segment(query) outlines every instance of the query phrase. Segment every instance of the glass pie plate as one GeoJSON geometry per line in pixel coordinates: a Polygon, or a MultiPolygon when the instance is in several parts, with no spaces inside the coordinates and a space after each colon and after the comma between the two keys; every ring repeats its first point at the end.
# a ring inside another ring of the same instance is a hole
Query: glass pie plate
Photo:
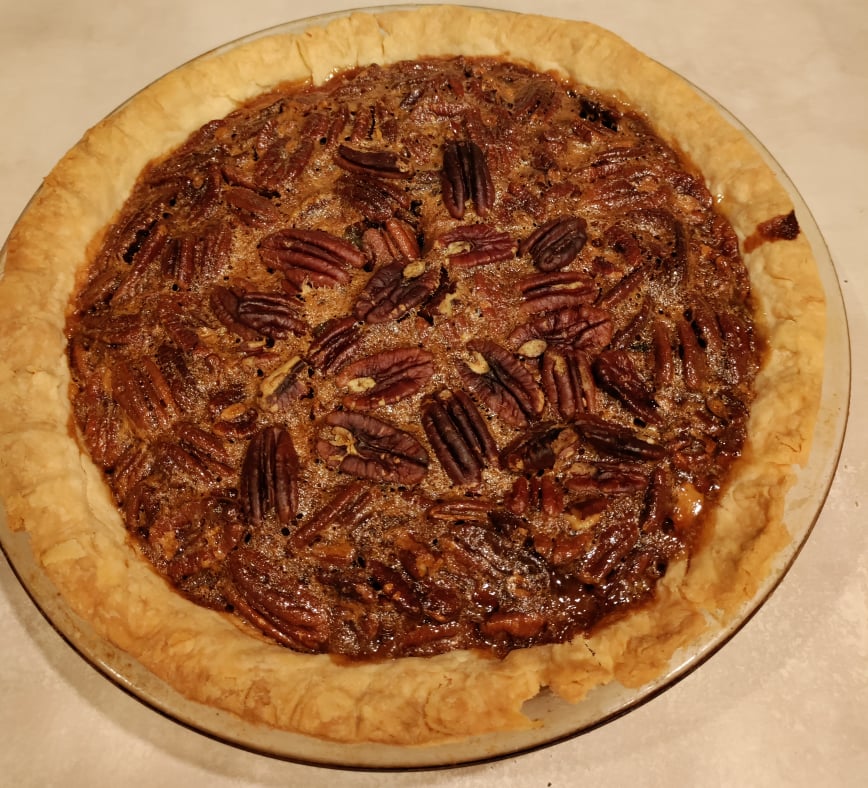
{"type": "MultiPolygon", "coordinates": [[[[439,745],[405,747],[376,744],[339,744],[249,723],[228,713],[190,701],[119,648],[106,641],[68,607],[34,557],[26,533],[11,530],[0,505],[0,543],[13,571],[37,607],[73,648],[107,678],[149,706],[180,723],[226,743],[269,756],[316,765],[361,769],[422,769],[472,763],[522,753],[576,736],[626,713],[670,687],[713,655],[753,616],[783,579],[808,537],[822,509],[836,469],[847,420],[850,383],[850,357],[848,331],[842,296],[834,268],[817,224],[790,179],[756,138],[723,108],[696,89],[750,140],[791,196],[801,228],[812,247],[825,293],[827,312],[823,390],[811,454],[786,499],[784,520],[791,536],[759,590],[724,629],[710,629],[701,639],[675,654],[666,670],[654,681],[637,689],[627,689],[614,682],[595,689],[577,705],[568,703],[545,691],[525,705],[526,714],[540,723],[539,727],[512,733],[497,733],[439,745]]],[[[313,25],[321,25],[352,12],[342,12],[291,22],[237,40],[203,56],[205,57],[274,33],[298,33],[313,25]]],[[[5,263],[5,248],[0,251],[0,276],[5,263]]],[[[364,8],[373,13],[387,9],[364,8]]]]}

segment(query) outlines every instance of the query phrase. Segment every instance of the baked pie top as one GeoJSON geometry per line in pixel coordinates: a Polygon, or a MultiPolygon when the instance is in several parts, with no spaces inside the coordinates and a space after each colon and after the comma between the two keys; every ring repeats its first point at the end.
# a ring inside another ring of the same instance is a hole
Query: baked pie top
{"type": "Polygon", "coordinates": [[[283,88],[199,129],[178,151],[148,167],[86,274],[68,330],[76,422],[144,553],[172,583],[195,601],[239,614],[289,648],[365,657],[404,656],[480,647],[498,651],[569,639],[649,598],[671,561],[687,555],[732,463],[741,451],[759,358],[750,311],[749,284],[734,231],[714,208],[712,194],[638,114],[585,88],[504,61],[461,58],[402,62],[338,74],[322,86],[283,88]]]}
{"type": "Polygon", "coordinates": [[[273,726],[343,741],[429,742],[531,724],[520,707],[544,685],[571,701],[613,678],[634,687],[650,679],[714,617],[726,621],[753,592],[786,534],[779,517],[790,469],[808,453],[822,365],[823,300],[807,242],[794,234],[790,200],[747,141],[679,79],[592,25],[465,9],[428,8],[382,15],[355,15],[299,36],[270,37],[191,64],[148,89],[91,132],[56,168],[11,236],[0,296],[7,318],[0,336],[0,483],[11,526],[28,529],[36,554],[73,608],[108,638],[189,697],[273,726]],[[138,556],[124,533],[118,502],[140,547],[173,584],[218,611],[192,604],[138,556]],[[415,71],[441,76],[387,97],[385,76],[415,71]],[[278,85],[302,78],[314,82],[290,98],[278,85]],[[392,101],[420,122],[395,125],[392,101]],[[514,150],[535,151],[515,179],[514,150]],[[83,456],[69,425],[76,424],[94,459],[83,456]],[[737,244],[750,236],[746,272],[740,267],[737,244]],[[353,661],[299,650],[393,659],[353,661]],[[473,111],[448,108],[459,90],[473,111]],[[561,75],[590,88],[561,87],[561,75]]]}

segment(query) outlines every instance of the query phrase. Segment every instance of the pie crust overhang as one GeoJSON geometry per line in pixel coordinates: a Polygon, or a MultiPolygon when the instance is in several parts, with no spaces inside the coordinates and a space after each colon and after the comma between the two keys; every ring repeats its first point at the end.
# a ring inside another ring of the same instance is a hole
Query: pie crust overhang
{"type": "Polygon", "coordinates": [[[426,7],[412,11],[348,16],[297,35],[273,35],[194,61],[150,86],[85,135],[50,174],[8,239],[6,269],[0,284],[0,490],[11,529],[27,531],[35,555],[69,606],[100,634],[191,699],[276,728],[344,742],[432,743],[536,724],[522,713],[522,704],[546,687],[569,701],[579,701],[591,688],[613,680],[635,688],[659,676],[677,650],[696,640],[706,627],[724,626],[753,597],[789,536],[782,520],[785,495],[796,467],[807,459],[820,392],[825,315],[820,279],[806,238],[762,244],[745,255],[766,356],[755,385],[747,445],[724,496],[707,526],[708,541],[688,564],[670,567],[653,603],[574,643],[513,651],[502,661],[470,652],[350,665],[321,655],[300,654],[248,634],[219,613],[196,606],[173,591],[135,552],[99,473],[70,434],[69,378],[64,333],[67,307],[79,270],[148,161],[181,143],[196,128],[278,83],[311,78],[317,84],[343,68],[440,55],[500,56],[563,75],[628,102],[648,116],[657,133],[691,158],[741,239],[751,238],[760,223],[792,211],[791,200],[750,142],[685,82],[610,33],[591,24],[455,7],[426,7]]]}

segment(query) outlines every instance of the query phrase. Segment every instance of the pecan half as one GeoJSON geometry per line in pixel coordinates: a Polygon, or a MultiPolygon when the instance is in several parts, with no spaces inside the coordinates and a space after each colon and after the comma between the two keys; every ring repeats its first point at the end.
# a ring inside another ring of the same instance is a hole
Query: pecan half
{"type": "Polygon", "coordinates": [[[393,263],[384,266],[374,273],[360,294],[354,306],[353,313],[355,317],[370,323],[381,323],[391,319],[397,319],[428,299],[438,287],[440,276],[439,268],[426,266],[420,261],[408,262],[404,260],[398,260],[393,263]]]}
{"type": "Polygon", "coordinates": [[[285,362],[265,377],[260,384],[260,397],[265,410],[275,411],[279,410],[296,400],[312,396],[313,390],[310,384],[310,374],[313,370],[306,361],[297,356],[285,362]]]}
{"type": "Polygon", "coordinates": [[[676,330],[680,348],[683,376],[687,387],[694,391],[698,391],[707,383],[709,372],[708,361],[695,332],[690,323],[683,317],[679,317],[676,323],[676,330]]]}
{"type": "Polygon", "coordinates": [[[504,448],[501,454],[501,461],[504,466],[517,473],[533,473],[553,468],[557,460],[557,453],[554,445],[563,431],[563,425],[555,424],[543,424],[522,435],[504,448]]]}
{"type": "Polygon", "coordinates": [[[548,401],[559,417],[565,420],[570,420],[578,413],[587,411],[593,413],[596,409],[596,389],[588,356],[583,351],[563,350],[548,348],[543,355],[540,370],[540,381],[548,401]]]}
{"type": "Polygon", "coordinates": [[[121,407],[115,400],[102,389],[104,383],[98,373],[91,376],[82,392],[74,401],[75,414],[82,429],[83,437],[88,440],[92,458],[104,467],[109,467],[123,458],[129,450],[130,438],[121,407]]]}
{"type": "Polygon", "coordinates": [[[362,523],[371,514],[373,495],[370,488],[360,482],[353,481],[339,488],[331,499],[307,519],[303,519],[290,537],[288,545],[290,549],[299,550],[307,546],[328,529],[332,527],[348,530],[362,523]]]}
{"type": "Polygon", "coordinates": [[[399,158],[396,153],[389,151],[379,151],[359,150],[341,143],[338,148],[335,163],[343,169],[353,172],[368,174],[381,178],[396,179],[403,179],[410,178],[412,173],[402,170],[399,166],[399,158]]]}
{"type": "Polygon", "coordinates": [[[298,502],[298,480],[299,466],[298,459],[290,433],[281,427],[270,426],[255,434],[248,445],[241,468],[240,495],[245,516],[255,526],[259,526],[272,512],[276,513],[278,521],[284,525],[288,524],[296,513],[298,502]]]}
{"type": "Polygon", "coordinates": [[[256,430],[259,416],[258,410],[243,403],[236,403],[225,408],[219,415],[219,420],[215,423],[213,428],[216,433],[222,436],[236,438],[250,435],[256,430]]]}
{"type": "Polygon", "coordinates": [[[250,189],[240,186],[235,186],[225,189],[224,198],[226,202],[235,212],[245,224],[255,227],[266,227],[278,221],[281,215],[275,205],[267,198],[250,189]]]}
{"type": "Polygon", "coordinates": [[[370,228],[365,231],[362,237],[362,248],[376,265],[384,265],[402,259],[410,261],[420,258],[420,248],[413,227],[400,219],[389,218],[382,228],[370,228]]]}
{"type": "Polygon", "coordinates": [[[290,150],[290,141],[283,137],[266,134],[257,146],[259,150],[255,170],[256,181],[264,188],[274,192],[282,191],[302,174],[313,156],[317,141],[324,139],[328,142],[332,142],[344,122],[340,115],[333,118],[324,113],[315,111],[310,113],[298,136],[298,143],[290,150]]]}
{"type": "Polygon", "coordinates": [[[421,304],[418,315],[430,325],[434,325],[436,318],[440,315],[448,315],[450,311],[449,296],[454,294],[457,289],[457,283],[450,280],[448,271],[445,267],[441,267],[439,272],[438,283],[431,295],[421,304]]]}
{"type": "Polygon", "coordinates": [[[497,455],[496,445],[484,420],[469,397],[462,391],[443,391],[423,404],[421,411],[421,422],[433,450],[445,472],[455,484],[474,484],[480,482],[482,469],[487,465],[496,461],[497,455]]]}
{"type": "Polygon", "coordinates": [[[657,423],[660,419],[657,402],[636,369],[628,350],[612,350],[601,353],[593,362],[593,371],[600,385],[613,395],[633,413],[649,423],[657,423]]]}
{"type": "Polygon", "coordinates": [[[690,308],[684,312],[684,316],[696,333],[699,344],[711,359],[718,359],[724,350],[724,342],[715,315],[705,300],[700,297],[695,297],[694,302],[690,308]]]}
{"type": "Polygon", "coordinates": [[[524,85],[517,93],[512,104],[512,112],[518,116],[523,116],[530,120],[545,121],[551,116],[560,104],[560,98],[554,86],[550,83],[539,80],[533,80],[524,85]]]}
{"type": "Polygon", "coordinates": [[[585,350],[591,353],[596,352],[607,346],[611,340],[613,333],[611,316],[607,311],[585,304],[574,307],[565,307],[535,315],[512,331],[508,338],[508,345],[517,349],[532,340],[542,340],[550,344],[585,350]]]}
{"type": "Polygon", "coordinates": [[[652,339],[654,354],[654,379],[658,389],[672,382],[674,371],[674,356],[670,331],[663,319],[653,321],[652,327],[652,339]]]}
{"type": "Polygon", "coordinates": [[[476,143],[468,140],[447,143],[444,148],[441,179],[443,203],[452,217],[461,220],[465,215],[467,201],[472,199],[477,215],[485,216],[493,204],[495,196],[493,183],[484,152],[476,143]]]}
{"type": "Polygon", "coordinates": [[[439,237],[436,243],[444,248],[452,266],[466,268],[509,260],[514,257],[515,243],[508,233],[498,231],[485,224],[473,224],[455,228],[439,237]]]}
{"type": "Polygon", "coordinates": [[[518,477],[506,497],[505,504],[509,511],[517,515],[524,515],[529,513],[538,512],[547,517],[555,517],[564,512],[564,491],[553,475],[545,472],[542,476],[534,475],[529,478],[525,476],[518,477]]]}
{"type": "Polygon", "coordinates": [[[458,371],[470,392],[482,400],[487,407],[501,417],[508,425],[522,428],[541,414],[545,403],[544,393],[530,372],[515,355],[491,340],[475,339],[467,344],[467,348],[472,354],[470,362],[464,362],[458,371]]]}
{"type": "Polygon", "coordinates": [[[232,459],[223,440],[220,436],[202,429],[193,424],[183,423],[176,426],[175,435],[179,446],[188,452],[207,469],[212,477],[228,477],[232,472],[231,465],[232,459]]]}
{"type": "Polygon", "coordinates": [[[441,500],[431,505],[426,512],[426,516],[433,520],[457,523],[466,522],[488,522],[490,512],[494,507],[494,502],[488,499],[459,497],[441,500]]]}
{"type": "Polygon", "coordinates": [[[367,219],[373,222],[384,222],[398,213],[409,211],[412,201],[410,196],[399,183],[394,180],[383,179],[360,173],[347,172],[337,181],[336,190],[347,202],[367,219]]]}
{"type": "Polygon", "coordinates": [[[646,469],[625,463],[603,463],[585,463],[582,472],[568,475],[564,478],[564,486],[569,490],[586,496],[598,493],[605,496],[630,494],[645,490],[649,483],[649,476],[646,469]]]}
{"type": "Polygon", "coordinates": [[[245,293],[217,285],[213,288],[211,294],[211,304],[216,316],[227,328],[246,339],[253,339],[260,336],[276,339],[285,339],[291,334],[300,335],[306,332],[308,326],[299,315],[299,304],[291,295],[279,292],[274,293],[258,292],[245,293]]]}
{"type": "Polygon", "coordinates": [[[327,647],[329,634],[329,611],[315,595],[307,591],[301,583],[289,581],[278,568],[270,564],[267,558],[250,550],[239,550],[233,552],[227,562],[231,584],[227,589],[227,596],[235,611],[279,642],[293,649],[305,652],[321,652],[327,647]]]}
{"type": "Polygon", "coordinates": [[[229,264],[232,241],[232,230],[227,224],[209,228],[194,236],[185,236],[173,245],[169,253],[162,258],[162,273],[166,278],[174,281],[180,289],[188,289],[194,284],[212,281],[222,274],[229,264]]]}
{"type": "Polygon", "coordinates": [[[347,408],[366,411],[402,400],[418,391],[434,375],[433,355],[428,351],[415,347],[403,347],[380,352],[351,363],[344,367],[336,379],[338,385],[348,388],[350,393],[343,397],[343,403],[347,408]]]}
{"type": "Polygon", "coordinates": [[[338,370],[348,359],[356,348],[360,338],[360,325],[354,317],[347,317],[330,319],[316,327],[313,332],[313,338],[308,353],[308,361],[315,368],[323,372],[329,373],[338,370]]]}
{"type": "Polygon", "coordinates": [[[734,312],[721,312],[717,317],[726,346],[728,350],[729,372],[737,383],[747,378],[755,368],[756,345],[753,330],[747,321],[734,312]]]}
{"type": "Polygon", "coordinates": [[[174,400],[171,388],[155,361],[149,358],[142,358],[136,364],[122,361],[111,370],[111,389],[114,400],[119,404],[137,430],[144,432],[155,432],[167,429],[178,414],[177,404],[174,400]]]}
{"type": "Polygon", "coordinates": [[[519,245],[519,255],[529,255],[537,268],[545,272],[555,271],[566,267],[576,258],[583,248],[587,239],[587,222],[580,217],[561,217],[552,220],[539,227],[519,245]]]}
{"type": "Polygon", "coordinates": [[[144,328],[141,314],[124,314],[108,316],[102,312],[82,316],[81,325],[81,333],[86,338],[99,341],[108,345],[131,345],[141,341],[144,328]]]}
{"type": "Polygon", "coordinates": [[[666,450],[664,446],[644,440],[631,430],[603,419],[591,414],[578,414],[571,423],[572,428],[601,455],[638,461],[659,460],[666,456],[666,450]]]}
{"type": "Polygon", "coordinates": [[[162,261],[170,255],[177,241],[169,237],[168,232],[162,224],[157,224],[149,233],[130,256],[130,267],[122,281],[111,296],[112,302],[116,305],[128,299],[133,298],[140,294],[146,286],[147,276],[153,268],[162,268],[162,261]]]}
{"type": "Polygon", "coordinates": [[[422,601],[411,584],[401,571],[376,560],[369,560],[366,565],[366,570],[369,575],[371,583],[381,597],[385,597],[397,607],[410,614],[417,615],[422,612],[422,601]]]}
{"type": "Polygon", "coordinates": [[[281,270],[288,281],[300,289],[306,281],[316,286],[332,287],[349,282],[351,277],[347,267],[360,268],[366,264],[365,255],[350,243],[322,230],[291,229],[279,231],[268,236],[260,243],[259,250],[260,258],[265,265],[281,270]]]}
{"type": "Polygon", "coordinates": [[[348,411],[335,411],[325,418],[326,431],[316,444],[317,453],[331,467],[353,476],[378,481],[388,481],[406,484],[415,484],[421,481],[427,472],[428,454],[416,438],[388,422],[364,414],[348,411]]]}
{"type": "Polygon", "coordinates": [[[576,307],[583,304],[590,304],[596,299],[598,291],[592,280],[583,273],[576,271],[557,271],[530,275],[519,280],[518,286],[523,298],[522,309],[531,313],[546,312],[566,307],[576,307]]]}
{"type": "Polygon", "coordinates": [[[628,519],[622,521],[604,522],[594,529],[593,543],[581,560],[578,576],[585,583],[592,585],[599,585],[605,582],[617,565],[625,559],[636,544],[640,532],[636,523],[628,519]]]}

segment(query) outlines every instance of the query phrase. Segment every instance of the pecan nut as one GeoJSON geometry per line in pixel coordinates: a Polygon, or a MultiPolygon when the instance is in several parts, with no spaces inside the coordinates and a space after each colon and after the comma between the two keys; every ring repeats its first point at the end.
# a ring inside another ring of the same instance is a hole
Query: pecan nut
{"type": "Polygon", "coordinates": [[[279,522],[284,525],[289,524],[296,512],[298,503],[298,482],[299,466],[298,459],[290,433],[281,427],[270,426],[255,434],[248,445],[241,468],[240,495],[245,516],[255,526],[260,525],[271,513],[275,513],[279,522]]]}
{"type": "Polygon", "coordinates": [[[370,228],[365,231],[362,237],[362,248],[377,266],[384,265],[402,259],[410,261],[420,258],[420,250],[416,234],[412,226],[402,220],[394,218],[389,218],[382,228],[370,228]]]}
{"type": "Polygon", "coordinates": [[[398,260],[384,266],[374,273],[358,297],[353,310],[355,317],[370,323],[381,323],[391,319],[398,319],[415,307],[426,301],[437,289],[440,279],[440,270],[435,267],[426,267],[422,261],[407,262],[406,260],[398,260]]]}
{"type": "Polygon", "coordinates": [[[662,459],[667,453],[664,446],[644,440],[631,430],[603,419],[591,414],[578,414],[570,424],[582,438],[598,452],[605,456],[640,461],[654,461],[662,459]]]}
{"type": "Polygon", "coordinates": [[[516,479],[505,500],[505,505],[510,512],[517,515],[524,515],[535,512],[539,512],[546,517],[556,517],[564,512],[564,491],[553,475],[549,473],[545,473],[541,476],[535,474],[531,477],[521,476],[516,479]]]}
{"type": "Polygon", "coordinates": [[[360,173],[347,172],[337,182],[337,192],[349,205],[371,222],[384,222],[399,213],[410,211],[412,200],[408,192],[395,180],[383,179],[360,173]]]}
{"type": "Polygon", "coordinates": [[[274,204],[267,198],[250,189],[240,186],[233,186],[226,189],[223,196],[225,201],[235,212],[241,218],[242,222],[253,227],[266,227],[277,222],[280,218],[280,213],[274,204]]]}
{"type": "Polygon", "coordinates": [[[577,575],[586,584],[599,585],[605,582],[617,565],[623,561],[635,546],[639,535],[637,523],[627,519],[621,522],[613,521],[607,523],[604,521],[594,529],[593,542],[581,560],[577,575]]]}
{"type": "Polygon", "coordinates": [[[674,374],[674,355],[670,331],[664,319],[654,320],[652,327],[652,337],[654,357],[654,378],[656,386],[660,388],[672,382],[674,374]]]}
{"type": "Polygon", "coordinates": [[[518,286],[523,297],[522,308],[525,312],[534,313],[547,312],[566,307],[574,307],[591,303],[596,299],[598,291],[595,285],[584,273],[576,271],[556,271],[530,275],[520,280],[518,286]]]}
{"type": "Polygon", "coordinates": [[[709,366],[707,357],[691,324],[685,317],[679,317],[676,323],[676,330],[681,353],[683,377],[688,388],[694,391],[699,391],[707,382],[709,374],[709,366]]]}
{"type": "Polygon", "coordinates": [[[526,434],[522,435],[504,448],[501,454],[501,461],[504,466],[517,473],[534,473],[553,468],[558,458],[555,444],[563,431],[564,427],[558,424],[543,424],[536,427],[526,434]]]}
{"type": "Polygon", "coordinates": [[[365,411],[397,402],[417,392],[434,375],[433,355],[424,349],[412,347],[404,347],[380,352],[351,363],[344,367],[336,379],[338,385],[348,388],[350,393],[343,398],[344,405],[350,409],[365,411]]]}
{"type": "Polygon", "coordinates": [[[524,85],[518,92],[513,102],[512,111],[514,115],[537,121],[546,121],[554,112],[560,104],[560,98],[553,84],[539,80],[533,80],[524,85]]]}
{"type": "Polygon", "coordinates": [[[167,279],[171,280],[182,290],[189,289],[192,285],[216,280],[229,265],[232,237],[232,231],[228,225],[220,225],[193,236],[185,236],[172,245],[171,249],[162,259],[162,273],[167,279]]]}
{"type": "Polygon", "coordinates": [[[430,506],[425,513],[427,517],[436,521],[445,521],[454,523],[473,522],[486,523],[489,519],[489,514],[494,507],[494,502],[488,499],[476,498],[450,498],[438,501],[430,506]]]}
{"type": "Polygon", "coordinates": [[[290,228],[273,233],[261,241],[259,248],[260,258],[265,265],[281,270],[291,284],[300,289],[307,280],[314,286],[332,287],[349,282],[350,278],[349,268],[362,268],[367,262],[365,255],[350,243],[322,230],[307,230],[290,228]]]}
{"type": "Polygon", "coordinates": [[[561,217],[552,220],[539,227],[519,245],[519,255],[530,255],[535,266],[542,271],[551,272],[564,268],[574,260],[584,247],[587,240],[587,222],[580,217],[561,217]]]}
{"type": "Polygon", "coordinates": [[[596,389],[588,356],[584,352],[566,349],[562,350],[551,348],[543,353],[540,369],[540,381],[548,401],[559,417],[565,420],[570,420],[579,412],[594,412],[596,408],[596,389]]]}
{"type": "Polygon", "coordinates": [[[295,356],[282,364],[276,369],[264,377],[260,385],[260,398],[265,410],[277,411],[285,407],[294,401],[312,396],[313,390],[309,381],[312,369],[308,363],[302,358],[295,356]]]}
{"type": "Polygon", "coordinates": [[[308,351],[308,361],[315,368],[323,372],[329,373],[338,370],[352,354],[355,349],[360,338],[360,325],[355,318],[350,316],[341,318],[333,318],[316,327],[313,332],[313,339],[308,351]]]}
{"type": "Polygon", "coordinates": [[[472,199],[478,216],[485,216],[493,204],[495,196],[493,183],[485,155],[479,146],[472,141],[467,140],[447,143],[444,149],[441,179],[443,203],[452,217],[461,220],[465,215],[467,201],[472,199]]]}
{"type": "Polygon", "coordinates": [[[379,151],[359,150],[341,143],[338,148],[335,163],[343,169],[353,172],[373,175],[377,177],[391,179],[405,179],[411,177],[411,173],[403,170],[399,166],[399,158],[396,153],[389,151],[379,151]]]}
{"type": "Polygon", "coordinates": [[[569,490],[585,496],[599,494],[605,496],[631,494],[645,490],[649,483],[649,476],[647,470],[637,466],[624,463],[601,462],[599,463],[585,463],[581,471],[568,475],[564,479],[564,486],[569,490]]]}
{"type": "Polygon", "coordinates": [[[462,380],[469,390],[509,425],[522,428],[541,414],[545,403],[544,393],[530,372],[515,355],[491,340],[475,339],[467,344],[467,349],[472,353],[470,362],[465,362],[459,370],[462,380]]]}
{"type": "Polygon", "coordinates": [[[227,596],[235,611],[279,642],[293,649],[305,652],[321,652],[327,648],[329,633],[329,612],[314,595],[306,591],[300,582],[287,582],[280,571],[267,558],[250,550],[239,550],[233,552],[227,562],[231,583],[227,591],[227,596]]]}
{"type": "Polygon", "coordinates": [[[114,401],[118,403],[132,423],[135,429],[142,433],[162,431],[169,428],[178,414],[178,406],[173,397],[172,390],[155,361],[149,358],[143,358],[136,364],[123,361],[114,366],[111,373],[111,390],[114,401]]]}
{"type": "Polygon", "coordinates": [[[469,397],[462,391],[451,392],[443,391],[425,403],[421,410],[421,422],[433,450],[445,472],[455,484],[474,484],[480,482],[482,469],[487,465],[496,461],[497,455],[496,445],[484,420],[469,397]]]}
{"type": "Polygon", "coordinates": [[[576,307],[565,307],[532,316],[529,320],[512,331],[508,338],[508,344],[512,347],[518,348],[533,340],[541,340],[550,345],[557,345],[584,350],[590,353],[596,352],[607,346],[612,339],[613,329],[611,317],[608,312],[593,306],[583,304],[576,307]]]}
{"type": "Polygon", "coordinates": [[[427,472],[428,454],[422,445],[414,436],[390,423],[367,415],[350,411],[335,411],[325,418],[326,431],[316,444],[317,453],[331,467],[353,476],[378,481],[387,481],[405,484],[415,484],[421,481],[427,472]]]}
{"type": "Polygon", "coordinates": [[[299,315],[298,302],[290,295],[283,293],[252,292],[246,293],[217,285],[211,290],[211,306],[219,320],[230,330],[249,340],[262,336],[273,339],[285,339],[291,334],[300,335],[306,332],[308,326],[299,315]]]}
{"type": "Polygon", "coordinates": [[[659,422],[658,405],[639,374],[628,352],[624,350],[609,350],[600,354],[593,362],[593,371],[600,385],[614,396],[634,414],[649,423],[659,422]]]}
{"type": "Polygon", "coordinates": [[[724,342],[728,351],[729,373],[738,384],[755,372],[756,342],[752,328],[746,320],[735,312],[726,311],[718,314],[718,322],[720,326],[724,342]]]}
{"type": "Polygon", "coordinates": [[[484,224],[474,224],[454,228],[440,237],[436,243],[444,248],[452,266],[467,268],[505,261],[514,258],[515,243],[508,233],[498,231],[484,224]]]}
{"type": "Polygon", "coordinates": [[[329,528],[338,527],[344,530],[348,530],[362,523],[370,515],[373,498],[372,491],[360,482],[353,481],[340,488],[329,501],[309,517],[301,522],[291,535],[288,544],[288,550],[299,550],[310,544],[329,528]]]}

